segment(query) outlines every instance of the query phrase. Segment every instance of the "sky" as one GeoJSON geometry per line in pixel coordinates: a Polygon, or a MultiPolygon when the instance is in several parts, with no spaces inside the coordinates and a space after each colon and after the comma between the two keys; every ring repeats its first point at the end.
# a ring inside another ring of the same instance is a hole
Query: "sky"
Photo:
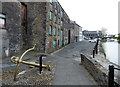
{"type": "Polygon", "coordinates": [[[82,28],[83,26],[83,30],[101,30],[102,28],[102,27],[107,29],[107,33],[110,34],[117,34],[118,32],[118,3],[120,0],[58,0],[65,11],[67,13],[71,20],[76,21],[76,23],[80,25],[82,28]]]}

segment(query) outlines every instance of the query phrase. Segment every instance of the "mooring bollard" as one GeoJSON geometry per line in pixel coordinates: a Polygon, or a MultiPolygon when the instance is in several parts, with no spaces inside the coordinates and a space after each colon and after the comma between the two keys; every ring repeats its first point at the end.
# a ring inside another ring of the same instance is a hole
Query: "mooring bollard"
{"type": "Polygon", "coordinates": [[[98,53],[98,46],[97,43],[95,49],[97,55],[98,53]]]}
{"type": "Polygon", "coordinates": [[[114,83],[114,66],[113,65],[109,65],[109,72],[108,83],[108,87],[113,87],[114,83]]]}
{"type": "Polygon", "coordinates": [[[39,66],[40,73],[41,75],[42,67],[42,54],[39,59],[39,60],[40,68],[39,66]]]}
{"type": "Polygon", "coordinates": [[[98,54],[98,46],[99,40],[97,38],[96,49],[96,54],[98,54]]]}
{"type": "Polygon", "coordinates": [[[93,59],[95,56],[95,49],[93,49],[93,59]]]}

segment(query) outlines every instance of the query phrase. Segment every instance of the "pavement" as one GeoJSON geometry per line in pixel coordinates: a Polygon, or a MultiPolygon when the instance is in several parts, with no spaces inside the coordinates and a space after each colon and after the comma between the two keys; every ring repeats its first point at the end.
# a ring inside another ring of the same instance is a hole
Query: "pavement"
{"type": "MultiPolygon", "coordinates": [[[[52,71],[53,79],[52,85],[92,85],[90,86],[94,85],[98,85],[97,84],[90,74],[87,71],[84,67],[85,66],[81,65],[81,61],[80,54],[83,53],[90,55],[92,54],[92,49],[94,48],[95,44],[96,43],[91,43],[87,41],[83,41],[79,42],[73,43],[69,45],[68,45],[65,47],[53,53],[51,54],[53,55],[48,55],[47,58],[43,59],[44,61],[44,62],[48,63],[52,62],[53,67],[52,71]]],[[[11,59],[4,59],[2,63],[3,72],[4,71],[5,71],[9,69],[15,68],[15,64],[11,63],[10,60],[11,59]]],[[[23,59],[28,61],[32,59],[34,59],[36,62],[36,57],[38,60],[39,53],[35,53],[35,56],[32,56],[32,58],[30,58],[33,53],[30,53],[23,59]]],[[[32,74],[30,78],[34,78],[32,77],[33,73],[30,74],[32,74]]],[[[24,65],[21,65],[22,69],[24,65]]],[[[6,82],[8,82],[7,80],[6,82]]]]}
{"type": "Polygon", "coordinates": [[[90,43],[87,41],[83,41],[81,42],[73,43],[69,45],[63,49],[58,52],[57,52],[52,55],[56,56],[57,59],[55,60],[57,60],[54,79],[53,84],[54,85],[97,85],[97,84],[92,77],[83,66],[83,65],[80,64],[81,59],[80,56],[81,53],[91,54],[95,44],[94,43],[90,43]]]}

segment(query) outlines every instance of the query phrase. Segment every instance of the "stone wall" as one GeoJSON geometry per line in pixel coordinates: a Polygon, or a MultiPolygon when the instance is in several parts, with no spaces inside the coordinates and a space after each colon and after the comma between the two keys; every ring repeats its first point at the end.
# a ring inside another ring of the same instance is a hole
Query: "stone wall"
{"type": "Polygon", "coordinates": [[[105,69],[104,69],[102,65],[101,65],[96,61],[90,57],[86,56],[82,54],[81,55],[81,63],[88,71],[93,77],[96,81],[98,83],[99,87],[107,87],[108,81],[108,71],[105,69]]]}
{"type": "MultiPolygon", "coordinates": [[[[6,16],[6,29],[3,30],[5,31],[7,35],[6,34],[7,37],[5,38],[9,39],[9,42],[11,43],[8,43],[9,47],[9,51],[10,55],[14,54],[15,52],[19,52],[22,48],[23,43],[22,36],[22,32],[21,28],[20,24],[21,26],[20,21],[20,3],[18,2],[2,2],[2,11],[6,16]]],[[[3,41],[5,41],[4,37],[3,39],[2,37],[3,41]]],[[[5,46],[4,48],[6,48],[5,46]]]]}
{"type": "Polygon", "coordinates": [[[2,14],[3,12],[6,16],[6,27],[3,31],[2,36],[7,38],[3,39],[5,38],[2,38],[2,43],[5,43],[4,46],[1,47],[5,48],[3,50],[3,55],[5,54],[4,51],[6,51],[7,48],[8,50],[10,55],[8,56],[12,56],[27,49],[32,47],[35,44],[37,44],[36,51],[45,52],[45,47],[46,25],[46,12],[47,14],[46,7],[46,3],[44,2],[29,2],[23,3],[20,2],[16,0],[16,2],[2,2],[2,14]],[[21,11],[22,13],[21,7],[22,9],[21,3],[25,4],[27,8],[27,18],[25,24],[26,22],[26,27],[22,26],[22,22],[21,17],[22,19],[21,11]]]}
{"type": "Polygon", "coordinates": [[[46,17],[47,16],[46,13],[47,13],[46,8],[46,2],[28,2],[27,4],[26,2],[27,8],[27,14],[28,12],[27,17],[27,22],[28,24],[27,31],[28,45],[30,46],[34,46],[32,45],[37,44],[36,51],[45,52],[45,46],[46,32],[46,20],[47,22],[46,17]]]}

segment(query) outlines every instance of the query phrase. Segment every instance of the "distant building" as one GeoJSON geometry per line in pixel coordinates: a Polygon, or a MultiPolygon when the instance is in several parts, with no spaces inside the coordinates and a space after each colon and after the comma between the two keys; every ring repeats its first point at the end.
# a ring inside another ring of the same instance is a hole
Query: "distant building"
{"type": "Polygon", "coordinates": [[[97,38],[101,38],[102,36],[102,32],[100,31],[89,31],[85,30],[84,29],[83,34],[85,37],[85,38],[92,39],[97,38]]]}
{"type": "Polygon", "coordinates": [[[71,42],[78,42],[79,41],[80,33],[82,30],[80,25],[79,25],[74,21],[70,21],[70,25],[71,35],[71,42]]]}
{"type": "Polygon", "coordinates": [[[79,41],[82,41],[83,39],[82,27],[80,25],[79,30],[79,41]]]}
{"type": "Polygon", "coordinates": [[[106,36],[112,38],[116,36],[111,34],[106,36]]]}

